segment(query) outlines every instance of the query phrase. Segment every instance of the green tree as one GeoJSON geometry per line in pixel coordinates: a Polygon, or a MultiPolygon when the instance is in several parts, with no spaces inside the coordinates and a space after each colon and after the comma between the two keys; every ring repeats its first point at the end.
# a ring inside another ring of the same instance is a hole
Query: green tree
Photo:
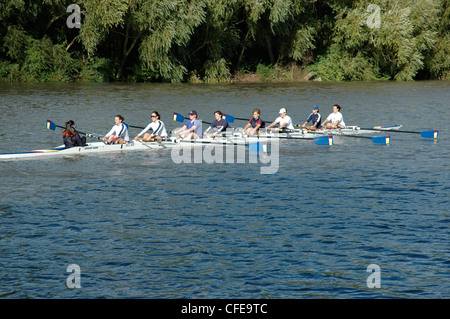
{"type": "Polygon", "coordinates": [[[3,0],[0,4],[0,79],[12,81],[104,81],[116,80],[181,82],[187,80],[209,82],[229,82],[235,72],[244,70],[263,73],[266,80],[283,77],[287,66],[306,67],[325,80],[377,80],[450,79],[449,0],[334,0],[326,1],[292,0],[85,0],[79,3],[82,11],[82,29],[71,29],[65,24],[69,13],[65,10],[72,0],[43,0],[39,1],[3,0]],[[374,15],[380,19],[380,25],[374,24],[374,15]]]}
{"type": "Polygon", "coordinates": [[[327,53],[320,60],[314,69],[323,77],[333,80],[341,80],[387,78],[398,80],[413,80],[424,67],[425,56],[432,51],[437,41],[437,34],[439,22],[440,2],[431,0],[403,0],[399,1],[385,0],[362,0],[354,2],[352,6],[335,6],[336,14],[336,21],[333,31],[333,44],[329,46],[327,53]],[[379,7],[379,26],[375,26],[369,19],[371,14],[367,10],[372,3],[379,7]],[[323,66],[336,65],[334,74],[328,74],[323,66]]]}

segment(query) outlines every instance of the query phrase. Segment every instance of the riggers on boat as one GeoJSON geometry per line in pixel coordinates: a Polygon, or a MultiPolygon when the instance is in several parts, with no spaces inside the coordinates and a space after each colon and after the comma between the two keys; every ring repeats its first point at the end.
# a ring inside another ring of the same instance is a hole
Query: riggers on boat
{"type": "MultiPolygon", "coordinates": [[[[181,140],[177,137],[172,137],[166,140],[159,142],[145,142],[133,140],[128,144],[115,144],[109,145],[103,142],[97,142],[89,143],[85,146],[78,146],[67,148],[63,145],[49,149],[41,149],[23,152],[0,154],[0,160],[36,158],[59,156],[68,156],[98,153],[107,153],[140,150],[146,150],[170,148],[188,146],[221,145],[249,145],[253,143],[264,142],[270,142],[276,139],[280,140],[287,139],[313,139],[317,145],[332,145],[332,136],[339,136],[357,137],[366,138],[371,138],[374,143],[383,144],[389,144],[390,136],[379,136],[373,137],[364,135],[383,131],[413,133],[420,133],[422,137],[429,138],[437,138],[438,131],[426,131],[422,132],[404,131],[399,130],[401,125],[390,126],[369,128],[360,128],[356,126],[349,126],[344,129],[338,129],[309,131],[305,129],[283,130],[279,132],[273,131],[269,131],[264,134],[260,135],[247,136],[238,131],[213,138],[208,138],[189,140],[181,140]]],[[[97,137],[92,134],[81,133],[89,137],[97,137]]]]}

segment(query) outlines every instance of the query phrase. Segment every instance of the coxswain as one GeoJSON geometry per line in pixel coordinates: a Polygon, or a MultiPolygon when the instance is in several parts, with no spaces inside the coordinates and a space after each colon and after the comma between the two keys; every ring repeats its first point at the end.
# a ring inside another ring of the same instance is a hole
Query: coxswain
{"type": "Polygon", "coordinates": [[[65,147],[70,148],[76,146],[86,146],[86,138],[85,136],[81,137],[79,133],[75,130],[75,125],[74,121],[70,120],[65,123],[65,129],[62,134],[65,147]]]}

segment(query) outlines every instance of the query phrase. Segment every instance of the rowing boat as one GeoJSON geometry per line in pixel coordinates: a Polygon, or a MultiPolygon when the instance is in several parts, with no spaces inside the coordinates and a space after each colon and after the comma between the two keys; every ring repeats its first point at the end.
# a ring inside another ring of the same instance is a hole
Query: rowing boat
{"type": "MultiPolygon", "coordinates": [[[[379,130],[375,129],[363,129],[357,126],[347,126],[341,129],[320,129],[316,130],[298,129],[282,130],[278,132],[275,130],[271,130],[266,132],[261,135],[253,136],[245,136],[249,141],[256,140],[276,138],[281,139],[313,139],[319,137],[332,135],[333,136],[353,136],[366,135],[388,131],[396,131],[400,129],[403,125],[395,125],[393,126],[386,126],[379,130]]],[[[239,137],[236,132],[232,135],[239,137]]]]}
{"type": "MultiPolygon", "coordinates": [[[[96,153],[105,153],[160,149],[191,146],[220,145],[249,145],[253,143],[266,142],[272,142],[276,139],[314,139],[317,145],[332,145],[332,136],[340,136],[361,137],[372,138],[365,135],[377,132],[395,131],[402,132],[409,132],[407,131],[399,131],[401,125],[362,129],[357,126],[348,126],[342,129],[325,129],[310,131],[305,129],[283,130],[277,132],[273,130],[267,131],[261,135],[251,136],[245,135],[239,129],[232,132],[228,132],[224,136],[210,137],[206,137],[202,139],[190,140],[182,140],[177,136],[173,136],[166,140],[159,142],[145,142],[132,140],[129,144],[114,144],[110,145],[103,142],[97,142],[89,143],[85,146],[79,146],[67,148],[63,145],[49,149],[40,149],[23,152],[9,153],[0,154],[0,160],[25,159],[45,157],[66,156],[80,155],[96,153]]],[[[389,136],[372,137],[373,141],[377,143],[385,144],[389,143],[389,136]]],[[[92,134],[82,133],[89,137],[100,138],[92,134]]]]}
{"type": "Polygon", "coordinates": [[[250,142],[244,138],[233,137],[235,138],[217,137],[219,138],[209,138],[194,140],[181,140],[173,138],[159,142],[145,142],[132,140],[129,144],[112,144],[110,145],[103,142],[97,142],[89,143],[85,146],[78,146],[67,148],[63,145],[49,149],[40,149],[22,152],[0,154],[0,160],[23,159],[46,157],[67,156],[82,155],[96,153],[112,153],[132,151],[140,151],[169,148],[191,146],[218,145],[246,145],[250,142]]]}

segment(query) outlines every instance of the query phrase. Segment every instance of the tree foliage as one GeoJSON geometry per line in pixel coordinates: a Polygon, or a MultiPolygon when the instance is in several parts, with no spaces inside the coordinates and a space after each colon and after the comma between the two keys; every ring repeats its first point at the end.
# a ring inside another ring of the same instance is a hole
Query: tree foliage
{"type": "Polygon", "coordinates": [[[70,14],[65,10],[74,1],[60,0],[27,1],[23,0],[5,0],[0,3],[0,78],[6,81],[112,81],[116,80],[181,82],[186,81],[229,82],[236,72],[252,72],[287,66],[294,64],[327,80],[381,80],[450,79],[450,38],[449,33],[450,9],[449,0],[333,0],[329,1],[313,0],[85,0],[79,3],[81,10],[81,29],[70,29],[65,22],[70,14]]]}

